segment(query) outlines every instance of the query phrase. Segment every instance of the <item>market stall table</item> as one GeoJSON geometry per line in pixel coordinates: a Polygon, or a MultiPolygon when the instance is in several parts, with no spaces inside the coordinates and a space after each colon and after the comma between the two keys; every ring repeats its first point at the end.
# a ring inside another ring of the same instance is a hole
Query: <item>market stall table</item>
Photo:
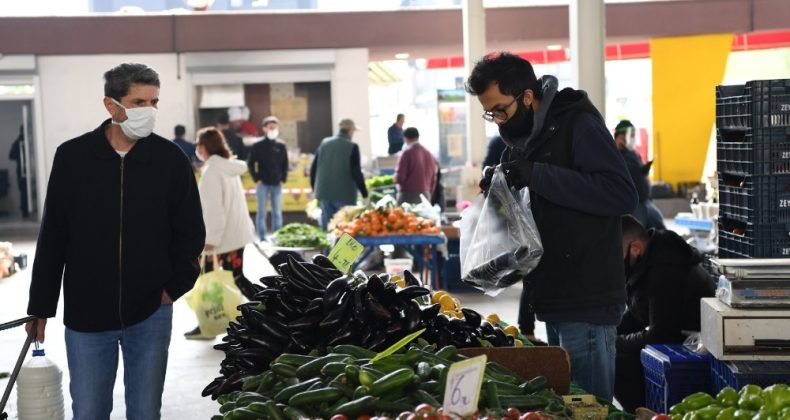
{"type": "Polygon", "coordinates": [[[438,245],[446,243],[446,238],[443,234],[437,235],[392,235],[370,236],[358,236],[354,238],[365,247],[365,251],[357,261],[355,267],[371,253],[376,246],[385,245],[403,246],[413,257],[418,264],[419,270],[422,274],[424,279],[432,279],[433,287],[430,281],[424,281],[425,284],[435,289],[440,288],[440,282],[438,276],[437,264],[438,258],[438,245]]]}

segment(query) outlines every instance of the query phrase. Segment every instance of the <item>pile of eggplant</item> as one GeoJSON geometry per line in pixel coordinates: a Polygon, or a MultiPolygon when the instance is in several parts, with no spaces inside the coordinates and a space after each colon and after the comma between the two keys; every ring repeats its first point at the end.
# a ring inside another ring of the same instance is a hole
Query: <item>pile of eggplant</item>
{"type": "Polygon", "coordinates": [[[502,346],[513,345],[513,337],[505,334],[501,329],[481,320],[481,315],[470,309],[462,309],[464,319],[450,318],[440,312],[440,304],[428,305],[430,292],[408,271],[404,272],[405,287],[400,288],[385,275],[366,275],[360,270],[351,275],[341,273],[326,256],[316,255],[311,262],[299,262],[289,256],[287,262],[276,267],[278,275],[264,277],[259,280],[266,287],[255,294],[254,300],[240,305],[241,315],[229,325],[226,336],[214,348],[225,352],[225,358],[221,363],[220,376],[214,379],[203,391],[202,395],[214,398],[241,388],[244,380],[269,369],[270,363],[282,353],[325,355],[328,346],[354,344],[375,351],[383,350],[410,333],[422,328],[427,328],[421,337],[430,343],[443,347],[451,344],[457,347],[502,346]]]}

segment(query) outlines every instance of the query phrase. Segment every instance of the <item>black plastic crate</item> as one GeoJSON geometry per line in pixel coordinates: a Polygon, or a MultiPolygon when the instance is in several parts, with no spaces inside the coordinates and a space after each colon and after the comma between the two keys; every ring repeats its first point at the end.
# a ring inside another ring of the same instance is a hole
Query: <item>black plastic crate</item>
{"type": "Polygon", "coordinates": [[[773,175],[790,174],[790,127],[742,130],[718,130],[717,141],[717,164],[719,173],[746,175],[773,175]]]}
{"type": "Polygon", "coordinates": [[[747,224],[720,217],[719,221],[718,258],[790,258],[790,224],[764,225],[747,224]]]}
{"type": "Polygon", "coordinates": [[[722,361],[711,357],[711,378],[713,386],[713,394],[717,393],[727,385],[737,390],[748,384],[758,385],[764,387],[779,383],[790,383],[790,362],[784,361],[722,361]]]}
{"type": "Polygon", "coordinates": [[[790,175],[757,176],[737,175],[719,173],[719,214],[724,217],[747,223],[762,225],[790,222],[790,175]]]}
{"type": "Polygon", "coordinates": [[[738,128],[790,127],[790,79],[781,79],[779,80],[765,80],[751,81],[743,85],[717,86],[716,91],[716,121],[718,129],[738,128]]]}

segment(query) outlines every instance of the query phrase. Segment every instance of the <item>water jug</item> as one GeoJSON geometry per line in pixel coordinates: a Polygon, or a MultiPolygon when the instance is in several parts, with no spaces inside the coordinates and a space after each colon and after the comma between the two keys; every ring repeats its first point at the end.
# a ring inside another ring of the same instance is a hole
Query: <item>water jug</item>
{"type": "Polygon", "coordinates": [[[56,364],[46,357],[43,349],[35,349],[33,353],[33,357],[24,364],[20,370],[17,380],[17,404],[19,420],[63,420],[65,416],[64,409],[64,402],[62,390],[62,372],[56,364]]]}

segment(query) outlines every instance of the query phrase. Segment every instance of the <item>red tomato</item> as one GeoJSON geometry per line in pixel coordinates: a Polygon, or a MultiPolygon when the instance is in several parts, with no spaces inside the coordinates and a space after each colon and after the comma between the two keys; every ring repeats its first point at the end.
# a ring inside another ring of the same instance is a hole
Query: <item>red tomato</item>
{"type": "Polygon", "coordinates": [[[349,420],[346,416],[341,414],[338,414],[331,417],[331,420],[349,420]]]}
{"type": "Polygon", "coordinates": [[[413,413],[408,411],[403,411],[398,415],[396,419],[399,420],[406,420],[410,417],[409,416],[413,415],[413,413]]]}
{"type": "Polygon", "coordinates": [[[427,413],[431,413],[435,412],[435,411],[434,407],[427,403],[422,403],[416,407],[415,412],[416,414],[427,413]]]}
{"type": "Polygon", "coordinates": [[[511,407],[507,409],[507,417],[513,420],[518,420],[521,415],[521,413],[517,408],[511,407]]]}
{"type": "Polygon", "coordinates": [[[532,412],[527,412],[521,415],[519,419],[520,420],[543,420],[542,416],[537,412],[531,411],[532,412]]]}
{"type": "Polygon", "coordinates": [[[371,417],[367,415],[363,415],[358,417],[357,416],[356,420],[370,420],[371,418],[371,417]]]}
{"type": "Polygon", "coordinates": [[[651,420],[671,420],[670,416],[665,414],[658,414],[654,416],[653,416],[651,420]]]}

